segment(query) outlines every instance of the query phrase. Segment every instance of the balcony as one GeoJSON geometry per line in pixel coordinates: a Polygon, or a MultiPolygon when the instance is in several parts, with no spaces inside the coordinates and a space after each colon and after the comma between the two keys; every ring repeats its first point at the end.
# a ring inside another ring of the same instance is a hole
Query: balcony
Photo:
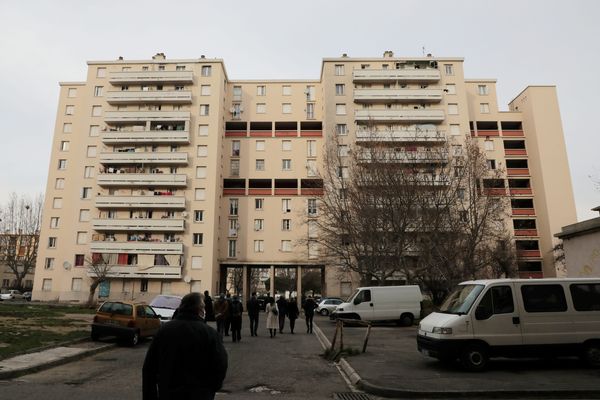
{"type": "Polygon", "coordinates": [[[436,69],[422,68],[424,69],[357,69],[353,70],[353,81],[358,83],[375,82],[388,82],[392,81],[413,82],[420,82],[424,83],[433,82],[438,82],[441,77],[440,71],[436,69]]]}
{"type": "Polygon", "coordinates": [[[106,111],[104,117],[105,122],[110,123],[134,122],[157,121],[165,122],[174,121],[185,121],[190,119],[190,112],[184,111],[172,111],[151,110],[147,111],[106,111]]]}
{"type": "Polygon", "coordinates": [[[193,73],[190,71],[123,71],[121,72],[115,72],[110,74],[109,78],[109,82],[114,85],[127,84],[161,83],[176,83],[189,84],[193,83],[193,73]]]}
{"type": "Polygon", "coordinates": [[[191,91],[160,90],[144,91],[128,91],[107,91],[106,100],[109,104],[119,105],[124,104],[151,104],[158,103],[181,104],[192,104],[192,96],[191,91]]]}
{"type": "Polygon", "coordinates": [[[107,241],[93,241],[90,245],[90,252],[95,253],[104,253],[149,254],[183,254],[183,244],[179,242],[141,241],[129,241],[125,242],[107,241]]]}
{"type": "Polygon", "coordinates": [[[186,165],[188,162],[188,154],[183,152],[112,152],[108,153],[101,153],[99,159],[102,164],[142,164],[153,165],[157,164],[164,165],[186,165]]]}
{"type": "Polygon", "coordinates": [[[528,176],[530,173],[528,168],[507,168],[507,175],[510,176],[528,176]]]}
{"type": "Polygon", "coordinates": [[[515,229],[514,232],[515,236],[534,236],[532,237],[538,236],[538,234],[537,229],[515,229]]]}
{"type": "Polygon", "coordinates": [[[185,230],[184,219],[174,219],[169,218],[157,219],[128,218],[126,219],[92,219],[92,229],[99,231],[131,231],[144,232],[148,231],[157,232],[182,232],[185,230]]]}
{"type": "Polygon", "coordinates": [[[356,142],[405,142],[409,143],[414,142],[438,142],[442,143],[446,141],[446,136],[444,132],[438,131],[433,126],[430,128],[414,128],[403,130],[399,129],[385,130],[363,130],[356,132],[356,142]]]}
{"type": "Polygon", "coordinates": [[[156,195],[158,196],[99,196],[95,198],[95,207],[101,209],[158,209],[181,210],[185,209],[185,196],[156,195]]]}
{"type": "Polygon", "coordinates": [[[137,144],[148,143],[157,144],[161,143],[178,144],[188,144],[190,141],[189,131],[181,130],[152,130],[150,131],[114,131],[104,132],[102,135],[102,141],[106,144],[137,144]]]}
{"type": "Polygon", "coordinates": [[[374,110],[370,110],[357,110],[355,113],[355,119],[359,122],[389,122],[393,121],[406,122],[443,122],[445,118],[445,114],[443,110],[435,109],[396,109],[374,110]]]}
{"type": "Polygon", "coordinates": [[[534,257],[537,258],[541,257],[541,253],[540,250],[521,250],[517,249],[517,257],[520,258],[530,258],[534,257]]]}
{"type": "Polygon", "coordinates": [[[379,162],[400,163],[444,163],[448,161],[448,151],[406,151],[402,152],[396,151],[379,151],[375,152],[363,151],[358,156],[358,160],[362,162],[370,162],[375,161],[379,162]]]}
{"type": "Polygon", "coordinates": [[[442,89],[354,89],[354,102],[359,103],[408,103],[412,102],[425,103],[431,103],[440,102],[442,99],[442,89]]]}
{"type": "Polygon", "coordinates": [[[535,215],[535,209],[533,208],[512,208],[512,215],[515,216],[531,216],[535,215]]]}
{"type": "MultiPolygon", "coordinates": [[[[122,265],[113,265],[109,267],[108,276],[109,278],[136,279],[176,279],[181,278],[181,274],[182,266],[152,266],[130,265],[126,266],[122,265]]],[[[88,273],[88,276],[92,276],[92,273],[88,273]]]]}
{"type": "Polygon", "coordinates": [[[186,174],[151,174],[119,173],[108,173],[106,174],[99,174],[97,178],[97,182],[99,186],[106,187],[114,186],[121,187],[125,186],[160,187],[186,187],[186,174]]]}

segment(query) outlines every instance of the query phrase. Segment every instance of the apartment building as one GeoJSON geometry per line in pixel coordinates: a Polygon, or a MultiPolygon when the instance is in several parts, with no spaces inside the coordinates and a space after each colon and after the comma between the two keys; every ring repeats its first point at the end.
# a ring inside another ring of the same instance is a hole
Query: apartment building
{"type": "Polygon", "coordinates": [[[322,170],[324,142],[336,136],[342,156],[350,146],[376,141],[389,145],[391,152],[407,154],[407,161],[425,165],[445,161],[427,150],[451,141],[459,147],[468,135],[478,140],[488,156],[490,168],[506,169],[506,179],[498,189],[511,198],[512,226],[520,260],[520,275],[528,277],[555,276],[551,234],[576,219],[572,192],[555,87],[528,87],[509,104],[509,111],[498,111],[494,80],[465,80],[461,58],[418,57],[400,58],[387,51],[382,58],[324,58],[319,80],[255,81],[230,81],[222,59],[168,60],[160,53],[148,60],[89,61],[86,82],[62,82],[47,187],[41,243],[53,238],[54,247],[40,248],[33,299],[71,301],[85,301],[89,284],[87,262],[100,259],[110,265],[109,280],[99,290],[102,297],[150,300],[155,294],[232,290],[246,295],[255,290],[305,293],[304,277],[316,271],[320,276],[320,293],[332,296],[347,295],[357,286],[356,277],[340,274],[335,266],[324,264],[319,258],[314,220],[319,217],[319,197],[323,192],[322,170]]]}

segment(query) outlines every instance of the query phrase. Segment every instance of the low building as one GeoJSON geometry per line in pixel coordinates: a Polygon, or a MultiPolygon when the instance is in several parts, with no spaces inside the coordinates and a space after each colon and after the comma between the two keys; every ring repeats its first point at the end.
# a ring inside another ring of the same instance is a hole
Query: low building
{"type": "MultiPolygon", "coordinates": [[[[600,217],[598,217],[562,227],[562,231],[554,236],[563,241],[563,248],[565,260],[567,276],[572,277],[596,277],[600,276],[600,217]]],[[[600,206],[591,210],[600,212],[600,206]]]]}

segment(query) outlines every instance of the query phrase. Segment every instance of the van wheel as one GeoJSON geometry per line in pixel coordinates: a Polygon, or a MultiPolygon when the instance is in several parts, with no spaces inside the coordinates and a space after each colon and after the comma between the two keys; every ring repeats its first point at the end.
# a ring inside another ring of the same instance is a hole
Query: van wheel
{"type": "Polygon", "coordinates": [[[488,352],[486,348],[482,345],[475,343],[471,344],[467,344],[462,350],[460,354],[460,360],[464,368],[469,371],[474,372],[480,372],[484,370],[487,366],[489,359],[488,352]]]}
{"type": "Polygon", "coordinates": [[[320,313],[322,316],[326,316],[329,315],[329,311],[326,309],[322,309],[320,312],[320,313]]]}
{"type": "Polygon", "coordinates": [[[411,326],[413,325],[414,317],[410,314],[406,313],[408,314],[402,314],[399,320],[398,321],[398,325],[401,326],[408,327],[406,326],[411,326]]]}
{"type": "Polygon", "coordinates": [[[139,342],[139,332],[137,331],[135,332],[134,332],[132,336],[131,336],[129,341],[129,345],[133,347],[137,345],[139,342]]]}
{"type": "Polygon", "coordinates": [[[589,367],[596,368],[600,368],[600,342],[593,342],[585,345],[582,357],[589,367]]]}

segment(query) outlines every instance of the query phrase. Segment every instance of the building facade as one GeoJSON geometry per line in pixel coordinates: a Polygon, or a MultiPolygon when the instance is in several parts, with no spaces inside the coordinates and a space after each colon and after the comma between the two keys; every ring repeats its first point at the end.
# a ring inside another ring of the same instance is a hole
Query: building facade
{"type": "MultiPolygon", "coordinates": [[[[565,274],[569,277],[600,277],[600,217],[597,217],[562,227],[561,231],[554,236],[562,240],[564,260],[565,274]]],[[[600,206],[591,210],[600,212],[600,206]]]]}
{"type": "Polygon", "coordinates": [[[161,53],[148,60],[131,61],[123,60],[89,62],[86,82],[62,82],[45,201],[41,243],[55,242],[53,248],[40,248],[33,297],[42,300],[85,301],[89,284],[87,265],[95,256],[110,264],[110,281],[99,290],[101,296],[147,300],[160,293],[183,294],[192,291],[222,292],[227,289],[248,294],[255,290],[305,293],[310,284],[313,292],[331,296],[349,295],[358,281],[321,262],[311,219],[319,218],[319,197],[324,191],[320,176],[326,139],[335,136],[343,156],[344,148],[374,140],[388,144],[394,152],[408,152],[421,163],[434,163],[426,149],[450,141],[458,147],[471,135],[487,153],[489,166],[507,171],[503,186],[495,189],[511,197],[511,226],[519,256],[519,275],[529,277],[555,276],[552,233],[576,219],[567,159],[555,87],[528,87],[509,104],[509,111],[498,111],[494,80],[465,80],[462,59],[432,57],[400,58],[387,51],[381,58],[324,58],[319,80],[230,81],[222,59],[167,60],[161,53]]]}

